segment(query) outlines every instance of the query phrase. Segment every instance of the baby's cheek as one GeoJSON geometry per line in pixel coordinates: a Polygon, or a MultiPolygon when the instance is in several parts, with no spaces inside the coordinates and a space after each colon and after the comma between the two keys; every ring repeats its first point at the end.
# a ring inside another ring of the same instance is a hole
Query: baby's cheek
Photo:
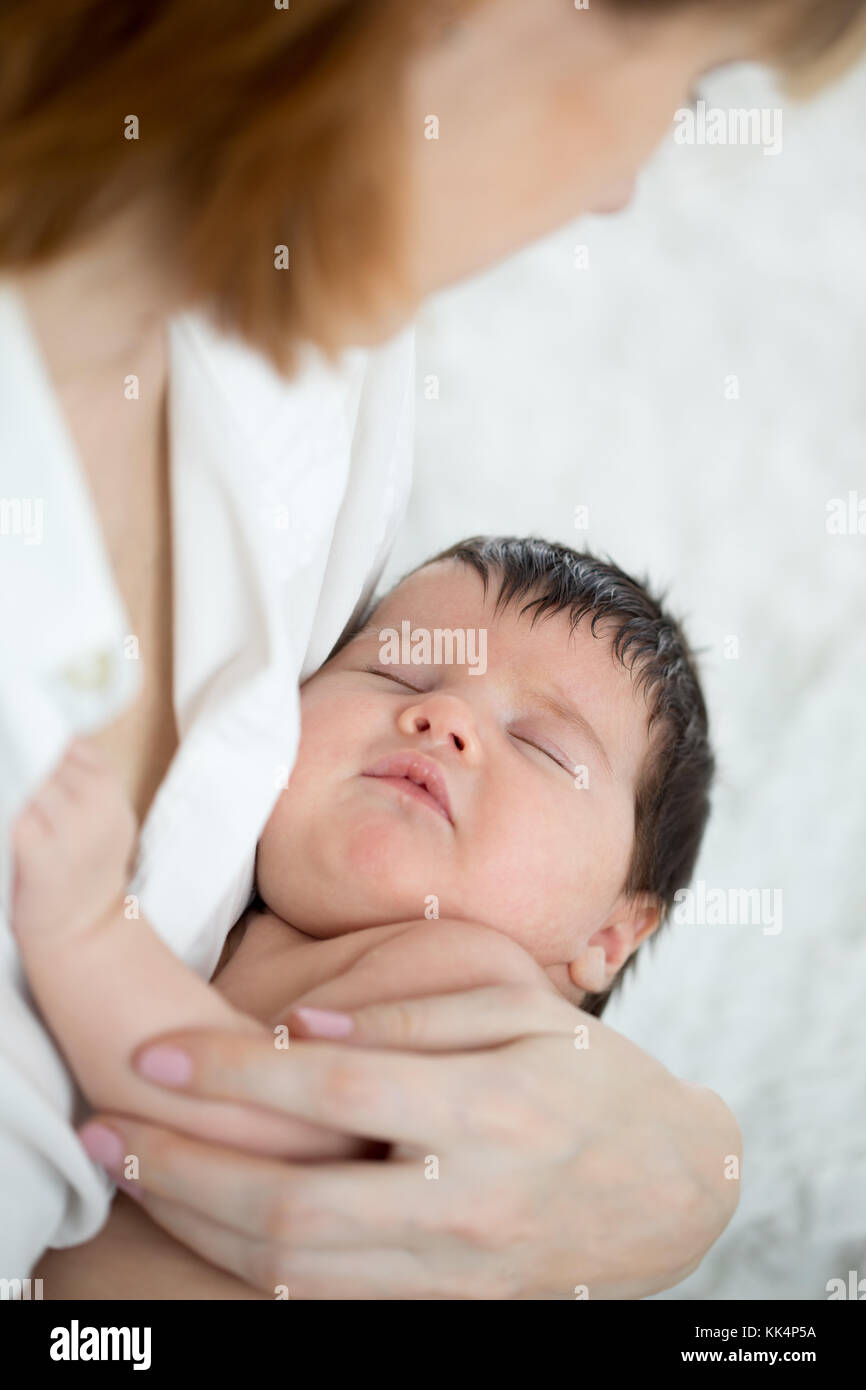
{"type": "Polygon", "coordinates": [[[471,915],[506,932],[543,964],[563,959],[564,943],[587,939],[599,926],[622,887],[629,861],[631,820],[619,807],[586,802],[579,807],[557,797],[536,805],[529,816],[491,819],[473,852],[465,875],[468,889],[461,915],[471,915]]]}
{"type": "Polygon", "coordinates": [[[575,830],[575,841],[579,846],[579,856],[584,887],[605,912],[622,890],[630,861],[633,836],[633,813],[630,801],[626,796],[612,795],[596,798],[592,803],[588,798],[581,808],[582,813],[580,825],[575,830]]]}
{"type": "Polygon", "coordinates": [[[284,822],[286,818],[286,794],[283,792],[258,841],[256,856],[256,880],[259,893],[273,912],[281,913],[281,901],[285,894],[281,869],[289,861],[285,851],[285,838],[284,822]]]}
{"type": "Polygon", "coordinates": [[[537,816],[517,819],[504,817],[490,818],[480,836],[473,843],[461,878],[463,884],[461,909],[454,914],[474,918],[504,931],[534,955],[554,917],[559,918],[565,906],[574,899],[580,879],[579,868],[574,854],[565,852],[547,815],[541,810],[537,816]]]}

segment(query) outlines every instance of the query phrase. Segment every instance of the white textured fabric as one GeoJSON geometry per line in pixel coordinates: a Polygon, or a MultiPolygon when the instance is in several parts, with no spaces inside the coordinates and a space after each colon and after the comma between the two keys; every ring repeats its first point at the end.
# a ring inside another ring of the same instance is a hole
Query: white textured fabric
{"type": "MultiPolygon", "coordinates": [[[[213,970],[228,929],[249,898],[256,840],[294,760],[299,730],[297,680],[320,663],[380,573],[406,503],[411,473],[414,335],[411,328],[375,351],[347,351],[335,369],[308,351],[300,377],[289,384],[246,345],[216,333],[202,316],[187,314],[172,321],[170,337],[170,470],[173,514],[175,710],[181,744],[144,823],[131,891],[166,942],[206,979],[213,970]]],[[[79,1145],[69,1120],[78,1111],[75,1087],[27,998],[7,920],[11,862],[8,833],[16,814],[74,734],[100,727],[123,707],[137,687],[136,661],[124,657],[129,623],[108,565],[86,484],[20,298],[9,281],[0,282],[0,741],[0,885],[7,910],[0,914],[0,1277],[22,1278],[45,1246],[75,1244],[95,1233],[104,1219],[110,1187],[79,1145]]]]}
{"type": "MultiPolygon", "coordinates": [[[[866,535],[828,535],[826,502],[857,490],[866,511],[866,68],[811,104],[784,103],[783,151],[767,156],[756,146],[678,146],[669,138],[645,175],[634,208],[614,219],[590,218],[430,305],[419,320],[417,481],[388,576],[463,535],[479,531],[537,534],[596,549],[663,586],[701,649],[721,774],[699,874],[709,886],[783,888],[783,930],[766,936],[759,927],[677,927],[643,954],[636,977],[605,1017],[685,1078],[709,1085],[725,1096],[741,1123],[746,1146],[741,1205],[728,1231],[694,1275],[667,1297],[825,1299],[827,1281],[855,1267],[866,1278],[866,596],[866,535]],[[575,507],[589,506],[589,531],[575,530],[575,507]],[[728,636],[739,637],[739,658],[725,655],[728,636]]],[[[706,98],[726,108],[776,107],[781,101],[765,73],[740,67],[707,82],[706,98]]]]}

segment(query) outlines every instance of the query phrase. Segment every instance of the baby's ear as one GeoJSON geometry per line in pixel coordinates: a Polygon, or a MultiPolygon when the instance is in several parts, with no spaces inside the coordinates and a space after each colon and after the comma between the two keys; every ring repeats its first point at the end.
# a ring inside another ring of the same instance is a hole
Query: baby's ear
{"type": "Polygon", "coordinates": [[[662,905],[657,898],[650,894],[637,894],[631,901],[630,913],[634,931],[633,942],[633,950],[637,949],[645,939],[654,933],[660,924],[662,912],[662,905]]]}
{"type": "Polygon", "coordinates": [[[607,990],[627,960],[658,927],[661,917],[661,903],[650,894],[640,894],[630,898],[621,898],[613,908],[605,924],[589,938],[586,944],[568,967],[571,980],[578,987],[590,993],[599,993],[607,990]]]}

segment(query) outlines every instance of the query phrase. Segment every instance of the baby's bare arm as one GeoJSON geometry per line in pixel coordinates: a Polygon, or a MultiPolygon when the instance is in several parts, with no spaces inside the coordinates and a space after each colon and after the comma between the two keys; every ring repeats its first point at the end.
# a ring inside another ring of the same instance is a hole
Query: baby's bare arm
{"type": "Polygon", "coordinates": [[[164,1032],[192,1027],[262,1033],[265,1026],[235,1008],[172,953],[144,918],[126,917],[124,901],[126,874],[135,834],[135,820],[118,781],[91,745],[78,740],[21,816],[13,834],[16,871],[12,924],[28,981],[39,1006],[88,1099],[95,1108],[133,1114],[214,1140],[266,1153],[281,1153],[298,1157],[354,1153],[353,1142],[305,1123],[262,1111],[255,1143],[250,1143],[250,1111],[239,1106],[191,1100],[139,1079],[128,1064],[138,1045],[164,1032]]]}
{"type": "Polygon", "coordinates": [[[530,985],[556,991],[545,972],[520,945],[496,929],[480,923],[450,918],[413,921],[387,930],[374,928],[369,934],[374,939],[344,971],[295,999],[291,1009],[306,1007],[349,1011],[370,1005],[491,986],[530,985]]]}

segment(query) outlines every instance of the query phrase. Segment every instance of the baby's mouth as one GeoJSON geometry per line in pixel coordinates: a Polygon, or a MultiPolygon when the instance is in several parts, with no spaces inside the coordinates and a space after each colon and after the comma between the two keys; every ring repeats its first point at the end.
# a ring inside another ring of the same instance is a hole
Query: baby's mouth
{"type": "Polygon", "coordinates": [[[450,802],[444,776],[436,763],[427,756],[405,751],[382,759],[364,771],[361,775],[383,780],[402,792],[416,799],[453,824],[450,802]]]}

